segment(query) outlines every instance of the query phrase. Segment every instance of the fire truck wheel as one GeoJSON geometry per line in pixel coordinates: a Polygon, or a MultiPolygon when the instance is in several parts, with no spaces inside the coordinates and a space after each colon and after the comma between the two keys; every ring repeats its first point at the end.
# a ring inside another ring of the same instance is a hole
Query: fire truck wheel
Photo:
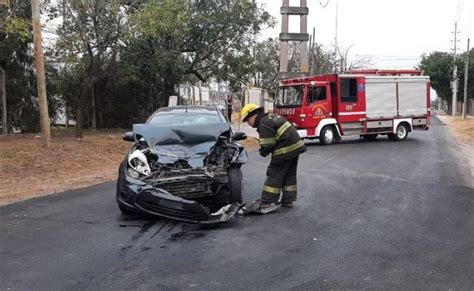
{"type": "Polygon", "coordinates": [[[407,138],[409,130],[407,125],[402,123],[403,124],[398,125],[397,129],[395,134],[392,133],[388,135],[389,140],[394,141],[401,141],[407,138]]]}
{"type": "Polygon", "coordinates": [[[332,125],[327,125],[321,130],[319,138],[321,143],[325,145],[330,145],[335,143],[337,135],[337,133],[332,125]]]}

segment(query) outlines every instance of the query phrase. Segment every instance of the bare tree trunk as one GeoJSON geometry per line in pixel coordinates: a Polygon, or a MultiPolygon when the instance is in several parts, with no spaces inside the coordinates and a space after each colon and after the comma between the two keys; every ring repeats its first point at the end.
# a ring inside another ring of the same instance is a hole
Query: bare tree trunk
{"type": "Polygon", "coordinates": [[[77,106],[76,115],[76,126],[75,135],[76,139],[82,139],[83,123],[83,114],[82,95],[77,106]]]}
{"type": "Polygon", "coordinates": [[[97,128],[96,121],[96,114],[95,97],[95,92],[94,87],[96,86],[92,86],[91,89],[92,108],[92,119],[91,121],[92,129],[94,132],[97,128]]]}
{"type": "Polygon", "coordinates": [[[66,100],[64,103],[65,120],[65,127],[68,128],[69,126],[69,116],[67,102],[66,100]]]}
{"type": "Polygon", "coordinates": [[[151,114],[153,113],[153,107],[154,109],[153,102],[153,89],[152,85],[150,85],[149,92],[149,108],[148,113],[151,114]]]}
{"type": "MultiPolygon", "coordinates": [[[[82,139],[83,135],[84,117],[85,111],[87,107],[86,106],[88,99],[88,97],[89,87],[87,87],[82,90],[78,100],[76,112],[76,119],[77,117],[76,124],[76,128],[75,135],[76,139],[82,139]]],[[[93,80],[91,80],[87,78],[84,80],[84,84],[88,84],[93,80]]]]}
{"type": "Polygon", "coordinates": [[[44,64],[44,58],[42,46],[41,25],[40,17],[41,19],[39,4],[38,0],[31,0],[32,14],[32,21],[34,36],[34,46],[35,58],[37,74],[39,106],[40,116],[41,129],[43,141],[46,148],[50,148],[51,140],[50,128],[50,124],[46,91],[45,71],[44,64]]]}

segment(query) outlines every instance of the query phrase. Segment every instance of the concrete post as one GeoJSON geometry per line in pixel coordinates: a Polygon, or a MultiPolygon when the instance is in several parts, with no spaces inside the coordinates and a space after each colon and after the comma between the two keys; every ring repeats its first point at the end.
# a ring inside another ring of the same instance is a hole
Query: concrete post
{"type": "MultiPolygon", "coordinates": [[[[300,62],[301,65],[300,70],[303,73],[307,73],[309,72],[308,59],[308,41],[301,41],[300,44],[301,51],[300,62]]],[[[308,19],[307,21],[308,15],[306,14],[300,16],[300,33],[307,34],[307,25],[308,19]]],[[[300,0],[300,7],[302,7],[306,8],[307,6],[307,0],[300,0]]]]}
{"type": "Polygon", "coordinates": [[[289,0],[282,0],[282,6],[280,10],[282,17],[281,33],[280,34],[280,69],[278,79],[284,79],[297,76],[299,77],[307,75],[309,70],[308,61],[308,49],[307,44],[309,37],[307,30],[307,17],[308,13],[307,0],[300,0],[300,6],[289,6],[289,0]],[[288,65],[288,60],[289,42],[294,41],[299,42],[300,50],[300,68],[298,68],[298,72],[289,72],[288,65]],[[300,16],[300,33],[289,33],[289,15],[296,15],[300,16]]]}
{"type": "MultiPolygon", "coordinates": [[[[287,72],[288,70],[288,48],[289,44],[288,41],[282,41],[280,38],[280,72],[287,72]]],[[[289,15],[287,14],[282,14],[282,18],[281,31],[283,33],[288,33],[289,31],[289,15]]],[[[282,7],[288,7],[289,5],[289,0],[283,0],[282,3],[282,7]]]]}
{"type": "Polygon", "coordinates": [[[455,116],[457,111],[457,93],[458,87],[457,68],[456,63],[457,43],[457,22],[455,22],[454,37],[454,47],[453,66],[454,66],[453,71],[452,92],[452,116],[455,116]]]}

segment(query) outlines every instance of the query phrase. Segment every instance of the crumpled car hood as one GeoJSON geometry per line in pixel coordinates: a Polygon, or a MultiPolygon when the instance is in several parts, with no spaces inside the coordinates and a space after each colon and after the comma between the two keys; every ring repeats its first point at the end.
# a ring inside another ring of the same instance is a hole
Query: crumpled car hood
{"type": "Polygon", "coordinates": [[[133,124],[133,132],[137,137],[141,136],[145,139],[148,145],[157,156],[160,163],[169,164],[173,163],[179,160],[186,160],[191,167],[202,167],[204,163],[204,159],[218,140],[219,136],[223,133],[230,130],[230,126],[224,122],[217,124],[181,125],[166,126],[164,125],[138,124],[133,124]]]}

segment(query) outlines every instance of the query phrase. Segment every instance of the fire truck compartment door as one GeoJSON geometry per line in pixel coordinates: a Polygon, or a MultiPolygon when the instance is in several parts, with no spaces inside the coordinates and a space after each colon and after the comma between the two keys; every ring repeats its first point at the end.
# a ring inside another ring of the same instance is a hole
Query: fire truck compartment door
{"type": "Polygon", "coordinates": [[[397,108],[396,83],[392,82],[380,82],[379,80],[367,78],[366,81],[366,114],[368,118],[392,118],[397,115],[397,108]]]}
{"type": "Polygon", "coordinates": [[[412,80],[399,80],[398,88],[399,96],[399,115],[401,116],[422,115],[427,114],[427,80],[419,80],[417,83],[412,80]]]}

